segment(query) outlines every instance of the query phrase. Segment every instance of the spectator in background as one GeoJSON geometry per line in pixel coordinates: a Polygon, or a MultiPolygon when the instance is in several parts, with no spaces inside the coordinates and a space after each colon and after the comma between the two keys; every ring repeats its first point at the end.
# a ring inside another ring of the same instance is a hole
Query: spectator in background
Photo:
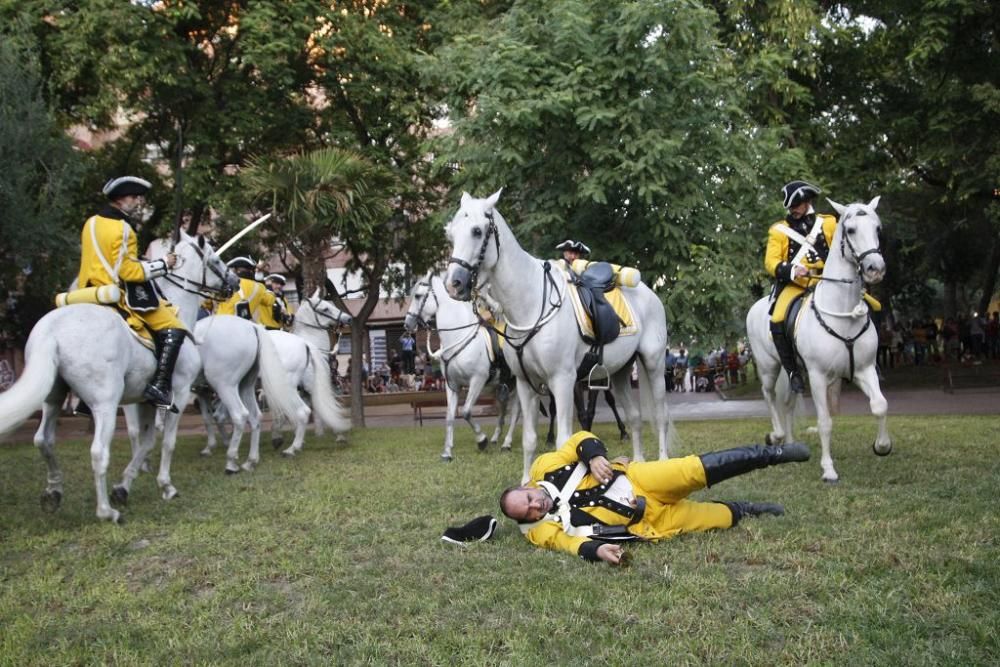
{"type": "Polygon", "coordinates": [[[924,363],[927,351],[926,325],[921,321],[911,320],[911,332],[913,343],[913,356],[914,364],[919,366],[924,363]]]}
{"type": "Polygon", "coordinates": [[[411,333],[407,331],[399,338],[402,361],[402,372],[410,374],[415,373],[415,354],[416,342],[411,333]]]}
{"type": "Polygon", "coordinates": [[[674,391],[674,383],[673,378],[674,366],[676,361],[676,357],[668,346],[665,357],[664,377],[666,390],[668,393],[674,391]]]}
{"type": "Polygon", "coordinates": [[[888,318],[884,318],[882,324],[878,331],[878,342],[877,363],[880,369],[890,369],[894,367],[893,361],[892,348],[893,330],[888,318]]]}
{"type": "Polygon", "coordinates": [[[970,338],[971,354],[975,361],[979,361],[984,357],[986,328],[987,324],[984,316],[978,313],[974,313],[970,321],[969,330],[970,338]]]}
{"type": "Polygon", "coordinates": [[[958,322],[952,317],[948,317],[942,329],[943,351],[946,360],[955,361],[959,360],[961,351],[960,332],[958,322]]]}

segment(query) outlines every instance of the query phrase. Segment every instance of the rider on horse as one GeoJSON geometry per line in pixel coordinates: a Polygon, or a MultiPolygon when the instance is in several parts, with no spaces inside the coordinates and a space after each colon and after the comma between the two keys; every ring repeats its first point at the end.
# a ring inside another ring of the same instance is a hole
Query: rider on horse
{"type": "Polygon", "coordinates": [[[585,257],[591,253],[590,248],[580,241],[575,241],[570,238],[556,245],[555,250],[562,252],[562,258],[568,269],[572,269],[573,262],[577,260],[585,257]]]}
{"type": "Polygon", "coordinates": [[[269,290],[255,279],[256,263],[248,257],[242,255],[227,262],[227,267],[240,277],[240,286],[237,292],[229,299],[219,305],[216,314],[221,315],[234,315],[266,325],[271,322],[271,328],[280,328],[280,306],[274,293],[269,290]]]}
{"type": "Polygon", "coordinates": [[[790,330],[786,323],[786,317],[790,306],[806,289],[815,285],[821,275],[837,223],[835,216],[815,214],[812,203],[821,191],[818,187],[800,180],[788,182],[782,189],[783,205],[788,211],[786,218],[772,225],[769,230],[765,259],[765,269],[775,279],[770,324],[771,334],[782,365],[788,373],[791,392],[804,393],[804,382],[798,368],[790,330]]]}
{"type": "Polygon", "coordinates": [[[287,280],[283,275],[275,273],[268,275],[264,278],[264,283],[268,290],[274,294],[277,306],[270,312],[265,310],[261,312],[261,323],[268,329],[278,329],[291,326],[294,319],[289,306],[284,296],[284,288],[287,280]]]}
{"type": "Polygon", "coordinates": [[[119,309],[132,316],[152,331],[156,340],[157,366],[153,379],[144,390],[144,398],[157,407],[177,411],[171,400],[171,384],[174,367],[187,332],[170,303],[161,297],[151,281],[166,274],[176,263],[176,256],[171,252],[161,259],[146,262],[138,259],[136,235],[128,217],[140,211],[151,185],[149,181],[132,176],[126,176],[107,181],[102,191],[110,203],[85,222],[81,237],[81,259],[78,281],[79,288],[124,284],[123,295],[117,305],[119,309]]]}

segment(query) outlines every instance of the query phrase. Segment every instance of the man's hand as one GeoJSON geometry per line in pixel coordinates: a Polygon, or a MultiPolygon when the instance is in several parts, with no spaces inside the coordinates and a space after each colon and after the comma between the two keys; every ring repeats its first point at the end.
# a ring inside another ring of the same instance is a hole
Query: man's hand
{"type": "Polygon", "coordinates": [[[603,456],[594,456],[589,463],[589,469],[592,476],[599,481],[603,483],[611,482],[613,470],[609,461],[603,456]]]}
{"type": "Polygon", "coordinates": [[[613,565],[618,565],[623,564],[622,562],[625,555],[623,547],[616,544],[603,544],[598,548],[597,553],[598,557],[603,561],[613,565]]]}
{"type": "Polygon", "coordinates": [[[163,258],[166,266],[171,269],[175,267],[177,261],[177,257],[175,253],[171,252],[166,254],[163,258]]]}
{"type": "Polygon", "coordinates": [[[801,265],[795,265],[793,268],[793,278],[797,278],[804,277],[808,275],[808,269],[801,265]]]}

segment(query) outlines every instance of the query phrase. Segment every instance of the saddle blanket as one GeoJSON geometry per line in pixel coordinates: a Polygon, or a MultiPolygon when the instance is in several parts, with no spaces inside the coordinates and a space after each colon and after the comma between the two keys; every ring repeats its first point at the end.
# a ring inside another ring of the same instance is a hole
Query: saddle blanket
{"type": "Polygon", "coordinates": [[[504,339],[497,332],[501,334],[505,331],[506,325],[506,321],[500,320],[498,321],[492,321],[491,324],[495,331],[484,327],[480,327],[479,334],[484,340],[488,353],[489,360],[491,364],[495,364],[504,344],[504,339]]]}
{"type": "MultiPolygon", "coordinates": [[[[625,298],[620,287],[616,287],[610,291],[604,293],[604,297],[613,308],[621,322],[621,328],[619,336],[637,335],[639,329],[636,319],[628,302],[625,298]]],[[[577,320],[579,329],[582,335],[591,338],[595,335],[591,319],[582,303],[576,286],[568,274],[565,274],[567,292],[570,297],[577,320]]]]}

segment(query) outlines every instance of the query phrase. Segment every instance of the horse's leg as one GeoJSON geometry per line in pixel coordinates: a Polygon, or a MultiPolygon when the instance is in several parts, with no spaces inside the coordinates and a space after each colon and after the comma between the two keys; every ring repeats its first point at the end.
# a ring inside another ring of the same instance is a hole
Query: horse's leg
{"type": "MultiPolygon", "coordinates": [[[[129,438],[133,459],[141,448],[140,437],[140,418],[137,411],[137,404],[122,405],[122,410],[125,418],[127,433],[129,438]]],[[[151,470],[148,460],[144,460],[140,462],[138,472],[150,472],[151,470]]]]}
{"type": "Polygon", "coordinates": [[[588,405],[584,398],[582,383],[578,381],[573,383],[573,402],[576,415],[582,430],[591,430],[592,424],[592,419],[588,413],[588,405]]]}
{"type": "Polygon", "coordinates": [[[611,376],[612,389],[622,406],[622,411],[632,430],[631,436],[633,448],[633,454],[632,461],[641,462],[645,460],[643,452],[641,436],[642,432],[641,413],[632,393],[631,380],[631,367],[627,365],[611,376]]]}
{"type": "Polygon", "coordinates": [[[463,417],[473,430],[476,436],[476,441],[479,451],[485,451],[488,445],[488,438],[479,425],[473,418],[473,410],[476,403],[488,377],[488,375],[477,374],[472,377],[467,394],[466,402],[463,407],[463,417]]]}
{"type": "Polygon", "coordinates": [[[828,400],[828,404],[832,417],[840,414],[840,400],[843,383],[843,381],[838,379],[828,386],[827,390],[828,400]]]}
{"type": "Polygon", "coordinates": [[[556,418],[556,404],[554,396],[550,394],[549,408],[548,412],[549,424],[546,440],[546,445],[550,447],[554,446],[555,442],[556,418]]]}
{"type": "Polygon", "coordinates": [[[873,364],[855,374],[854,382],[865,394],[869,399],[871,412],[878,419],[878,434],[873,444],[873,452],[880,456],[886,456],[892,452],[892,444],[887,427],[887,421],[888,403],[881,391],[875,366],[873,364]]]}
{"type": "Polygon", "coordinates": [[[241,471],[238,462],[240,442],[248,419],[248,410],[240,398],[240,392],[236,386],[226,386],[216,389],[220,399],[228,411],[232,425],[232,432],[227,450],[225,470],[226,474],[235,474],[241,471]]]}
{"type": "Polygon", "coordinates": [[[45,461],[48,469],[46,488],[40,499],[42,507],[48,511],[54,511],[59,508],[63,497],[63,475],[57,461],[54,450],[57,423],[61,401],[57,402],[44,402],[42,408],[42,417],[34,437],[34,443],[45,461]]]}
{"type": "Polygon", "coordinates": [[[121,519],[120,513],[111,507],[107,487],[107,471],[110,460],[110,447],[114,432],[116,422],[117,400],[113,402],[101,401],[90,405],[92,411],[95,431],[90,451],[97,501],[97,518],[104,520],[108,520],[114,523],[119,523],[121,519]]]}
{"type": "Polygon", "coordinates": [[[197,400],[206,429],[207,435],[207,442],[205,447],[199,453],[203,456],[209,456],[216,445],[216,425],[211,408],[211,401],[203,395],[199,393],[197,400]]]}
{"type": "Polygon", "coordinates": [[[273,416],[272,420],[271,435],[271,444],[274,449],[278,449],[284,444],[284,435],[283,433],[285,418],[281,413],[273,416]]]}
{"type": "Polygon", "coordinates": [[[128,465],[123,472],[121,481],[113,487],[109,499],[117,506],[124,507],[127,503],[128,496],[133,482],[140,472],[155,444],[156,436],[155,422],[156,412],[152,406],[144,403],[125,406],[132,409],[132,416],[135,420],[135,426],[137,433],[137,446],[128,465]]]}
{"type": "Polygon", "coordinates": [[[454,422],[457,409],[458,395],[451,387],[450,383],[446,382],[445,387],[447,404],[445,420],[446,429],[444,447],[441,457],[442,461],[449,462],[453,460],[453,452],[454,422]]]}
{"type": "Polygon", "coordinates": [[[557,374],[549,378],[549,384],[550,390],[555,400],[556,436],[556,446],[559,447],[573,435],[574,422],[573,387],[575,383],[575,372],[561,375],[557,374]]]}
{"type": "Polygon", "coordinates": [[[822,453],[821,458],[822,478],[825,482],[834,483],[840,480],[834,466],[831,453],[832,419],[829,408],[826,387],[827,379],[821,371],[810,371],[809,380],[817,416],[817,425],[821,443],[822,453]]]}
{"type": "Polygon", "coordinates": [[[518,398],[514,396],[513,404],[511,410],[511,415],[509,424],[506,435],[500,449],[505,452],[510,452],[512,449],[512,442],[516,424],[520,414],[520,402],[518,398]]]}
{"type": "MultiPolygon", "coordinates": [[[[669,408],[667,402],[667,393],[665,385],[661,380],[665,367],[665,353],[661,343],[650,349],[646,346],[640,347],[639,366],[639,372],[644,374],[646,386],[640,386],[640,392],[649,392],[647,405],[652,414],[647,416],[656,433],[659,459],[670,458],[671,450],[669,423],[669,408]]],[[[639,411],[638,424],[637,430],[641,430],[641,411],[639,411]]],[[[631,397],[630,389],[626,388],[626,393],[631,397]]],[[[640,393],[640,401],[644,400],[640,393]]]]}
{"type": "Polygon", "coordinates": [[[537,445],[537,418],[539,406],[539,395],[529,386],[527,381],[522,381],[517,384],[518,398],[521,407],[522,419],[522,433],[523,469],[521,483],[526,484],[530,479],[530,470],[534,457],[537,445]]]}
{"type": "Polygon", "coordinates": [[[497,411],[497,422],[494,430],[489,439],[490,444],[498,442],[500,437],[502,434],[504,424],[509,405],[509,400],[502,400],[496,397],[495,404],[497,411]]]}
{"type": "Polygon", "coordinates": [[[606,402],[614,415],[620,434],[620,439],[624,441],[628,438],[629,435],[626,427],[617,409],[617,404],[613,393],[610,389],[603,392],[606,402]]]}
{"type": "Polygon", "coordinates": [[[776,390],[776,386],[781,372],[780,367],[767,363],[767,360],[760,360],[757,364],[762,393],[772,422],[772,428],[765,438],[766,443],[770,445],[784,443],[786,435],[785,429],[787,409],[783,400],[779,401],[776,390]]]}
{"type": "Polygon", "coordinates": [[[260,455],[259,448],[261,432],[262,414],[261,407],[257,400],[256,379],[251,382],[245,383],[241,391],[241,397],[247,408],[247,420],[250,430],[250,447],[247,460],[241,466],[242,470],[251,471],[256,468],[260,461],[260,455]]]}
{"type": "Polygon", "coordinates": [[[161,492],[161,497],[165,500],[171,500],[178,495],[177,489],[172,485],[171,474],[172,460],[176,446],[177,435],[184,408],[190,401],[191,393],[190,377],[174,384],[174,399],[181,412],[177,414],[167,411],[164,415],[164,429],[161,450],[161,456],[159,469],[157,477],[157,483],[161,492]]]}
{"type": "MultiPolygon", "coordinates": [[[[288,457],[293,456],[302,450],[303,445],[306,432],[309,425],[309,420],[308,418],[295,424],[295,433],[293,438],[293,442],[287,449],[282,452],[282,456],[288,457]]],[[[304,383],[307,386],[313,386],[313,377],[305,377],[307,369],[303,369],[303,373],[298,378],[292,377],[292,384],[296,386],[296,392],[304,383]]],[[[317,415],[317,425],[319,420],[317,415]]]]}

